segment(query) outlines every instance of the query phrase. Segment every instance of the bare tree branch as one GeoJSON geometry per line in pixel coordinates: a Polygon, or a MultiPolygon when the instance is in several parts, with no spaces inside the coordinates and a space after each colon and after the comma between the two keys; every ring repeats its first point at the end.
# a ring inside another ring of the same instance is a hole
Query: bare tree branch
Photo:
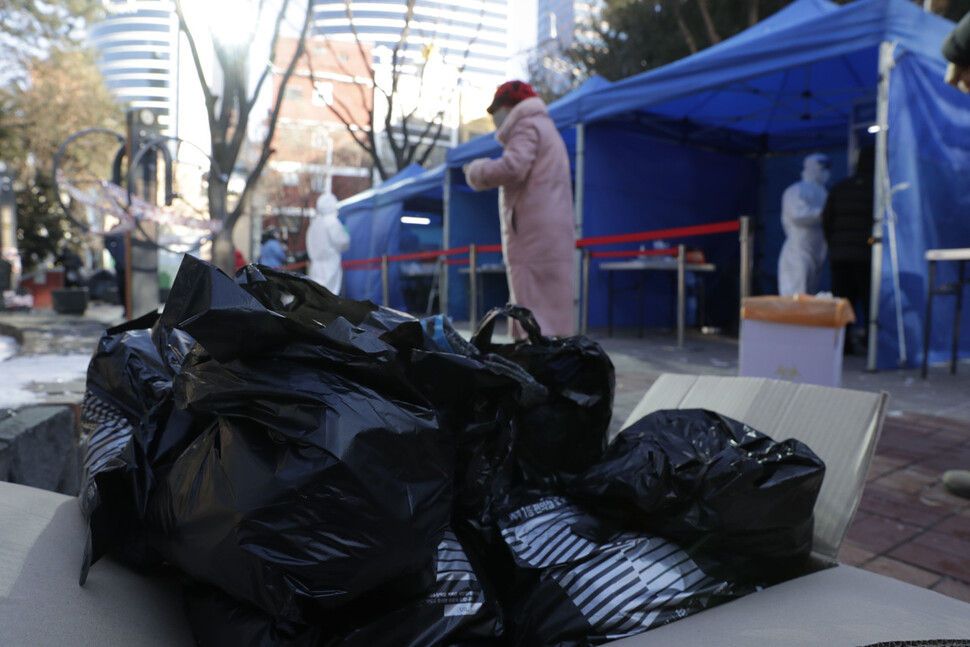
{"type": "Polygon", "coordinates": [[[711,44],[715,44],[721,41],[720,37],[717,33],[711,16],[707,0],[697,0],[698,4],[705,26],[711,44]]]}
{"type": "Polygon", "coordinates": [[[186,36],[189,46],[194,66],[203,91],[209,122],[211,124],[215,122],[215,98],[212,94],[205,77],[196,41],[190,30],[188,29],[182,8],[181,0],[175,0],[175,5],[180,29],[186,36]]]}
{"type": "Polygon", "coordinates": [[[689,49],[692,54],[698,52],[698,47],[695,39],[683,17],[680,7],[680,3],[679,0],[674,0],[672,4],[674,16],[680,30],[686,42],[689,49]]]}
{"type": "MultiPolygon", "coordinates": [[[[312,10],[315,0],[307,0],[306,14],[297,47],[283,75],[274,105],[269,120],[269,126],[262,144],[260,157],[256,164],[249,174],[243,191],[230,219],[233,224],[240,215],[247,198],[255,186],[260,175],[268,160],[274,151],[271,147],[271,143],[275,134],[286,86],[293,75],[298,61],[304,53],[305,38],[312,20],[312,10]]],[[[234,136],[233,153],[237,155],[246,134],[246,127],[240,127],[235,134],[241,134],[238,145],[234,136]]],[[[274,47],[278,40],[281,20],[278,18],[273,39],[274,47]]],[[[247,107],[251,110],[251,103],[246,103],[247,107]]],[[[281,10],[279,16],[285,12],[281,10]]],[[[273,55],[275,57],[275,49],[273,55]]]]}

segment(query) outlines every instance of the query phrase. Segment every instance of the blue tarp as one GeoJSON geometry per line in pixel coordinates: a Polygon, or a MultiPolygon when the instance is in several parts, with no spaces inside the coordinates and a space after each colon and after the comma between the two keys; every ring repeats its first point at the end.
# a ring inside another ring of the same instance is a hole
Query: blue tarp
{"type": "MultiPolygon", "coordinates": [[[[896,193],[892,205],[897,241],[903,335],[898,334],[893,260],[888,235],[884,235],[878,364],[880,368],[896,367],[904,339],[909,366],[919,364],[927,283],[925,250],[938,247],[970,247],[970,230],[964,186],[970,174],[970,99],[943,84],[940,45],[954,23],[924,11],[908,0],[859,0],[843,7],[826,0],[798,0],[745,32],[682,60],[612,84],[595,79],[549,107],[574,156],[576,145],[575,124],[584,123],[585,149],[583,237],[713,222],[750,214],[756,215],[757,254],[756,285],[771,285],[781,232],[777,222],[781,189],[797,178],[798,164],[805,153],[820,149],[836,156],[835,180],[845,173],[849,130],[862,113],[875,111],[880,43],[895,43],[889,102],[888,167],[890,185],[909,187],[896,193]]],[[[498,242],[495,192],[471,193],[464,184],[459,167],[473,159],[502,152],[490,134],[448,151],[446,171],[451,179],[450,245],[498,242]]],[[[722,236],[723,240],[687,239],[682,242],[701,244],[721,270],[708,287],[708,315],[736,316],[737,236],[722,236]]],[[[952,298],[938,300],[929,359],[936,362],[948,356],[953,312],[952,298]]],[[[647,324],[670,323],[669,294],[666,277],[651,279],[647,324]]],[[[606,276],[592,272],[590,325],[605,325],[606,276]]],[[[970,355],[970,317],[963,317],[961,356],[970,355]]],[[[630,326],[637,317],[628,307],[616,310],[617,324],[630,326]]],[[[452,281],[452,314],[458,316],[466,304],[454,301],[464,284],[452,281]]],[[[940,280],[953,280],[956,269],[942,266],[940,280]]],[[[384,206],[394,193],[381,186],[384,206]]],[[[373,244],[366,255],[380,255],[373,244]]]]}
{"type": "MultiPolygon", "coordinates": [[[[440,215],[445,169],[443,165],[427,171],[413,163],[380,185],[349,198],[339,203],[339,216],[347,227],[351,238],[350,248],[342,255],[343,260],[357,260],[417,251],[407,226],[401,224],[401,217],[406,211],[440,215]]],[[[349,269],[345,271],[344,294],[350,298],[383,303],[381,273],[379,269],[349,269]]],[[[398,264],[392,264],[389,268],[389,307],[405,310],[406,306],[398,264]]]]}
{"type": "MultiPolygon", "coordinates": [[[[917,365],[920,360],[927,279],[925,252],[928,248],[970,246],[970,227],[962,188],[970,174],[970,100],[942,83],[944,64],[939,47],[954,23],[924,11],[908,0],[860,0],[842,8],[822,0],[800,0],[758,26],[701,53],[617,83],[580,101],[582,117],[594,134],[597,122],[619,122],[648,136],[675,141],[687,146],[763,156],[763,183],[772,176],[771,154],[845,148],[853,109],[876,100],[879,43],[893,42],[896,65],[890,77],[888,164],[890,185],[910,185],[894,198],[904,342],[899,341],[889,231],[885,237],[879,328],[878,368],[896,367],[904,347],[908,365],[917,365]]],[[[953,305],[942,299],[932,338],[930,361],[939,361],[948,356],[953,305]]],[[[778,197],[761,195],[762,228],[773,224],[764,219],[778,197]]],[[[703,185],[666,182],[672,197],[703,185]]],[[[962,355],[970,355],[970,327],[964,319],[962,355]]],[[[942,280],[953,279],[954,268],[942,268],[942,280]]],[[[590,155],[586,163],[592,168],[599,162],[590,155]]],[[[589,207],[585,218],[597,217],[589,207]]]]}
{"type": "MultiPolygon", "coordinates": [[[[843,174],[853,115],[874,110],[877,92],[880,43],[895,43],[889,106],[889,183],[910,187],[895,194],[894,203],[906,355],[910,367],[921,360],[922,319],[927,285],[925,250],[932,247],[970,247],[970,227],[963,189],[970,172],[970,99],[943,84],[940,45],[954,23],[924,11],[908,0],[861,0],[841,7],[826,0],[799,0],[739,35],[682,60],[580,95],[570,104],[570,116],[558,124],[564,129],[573,121],[586,124],[583,237],[712,222],[754,213],[762,240],[756,272],[772,280],[777,249],[764,249],[764,234],[779,231],[776,220],[781,188],[797,178],[797,162],[806,152],[822,150],[839,155],[836,172],[843,174]]],[[[891,249],[884,235],[878,367],[896,367],[902,351],[897,326],[891,249]]],[[[736,288],[736,254],[721,246],[708,252],[722,269],[709,292],[723,297],[736,288]]],[[[952,304],[941,298],[933,331],[930,360],[941,361],[949,352],[952,304]]],[[[590,325],[604,325],[606,277],[594,271],[591,283],[590,325]]],[[[659,277],[647,315],[669,323],[668,294],[659,277]]],[[[455,167],[489,149],[476,140],[449,153],[448,167],[455,167]]],[[[961,356],[970,355],[970,318],[964,317],[961,356]]],[[[710,303],[709,313],[736,313],[736,302],[710,303]]],[[[636,313],[620,311],[618,324],[633,324],[636,313]]],[[[953,279],[956,270],[944,266],[942,280],[953,279]]],[[[454,219],[452,231],[460,235],[460,222],[454,219]]],[[[711,244],[701,238],[686,243],[711,244]]],[[[736,236],[725,243],[736,248],[736,236]]]]}

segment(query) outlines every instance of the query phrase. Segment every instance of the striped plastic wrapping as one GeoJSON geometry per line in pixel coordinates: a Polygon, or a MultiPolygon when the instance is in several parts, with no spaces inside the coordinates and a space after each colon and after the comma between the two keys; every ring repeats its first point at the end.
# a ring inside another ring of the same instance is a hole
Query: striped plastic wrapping
{"type": "Polygon", "coordinates": [[[567,644],[571,640],[598,643],[636,634],[754,591],[756,587],[722,580],[706,571],[700,563],[680,546],[663,538],[639,532],[617,532],[603,541],[577,529],[597,522],[581,509],[564,498],[548,497],[516,510],[499,523],[503,537],[518,567],[535,571],[536,584],[519,603],[517,617],[529,619],[526,626],[518,626],[517,644],[567,644]],[[549,605],[550,585],[560,588],[568,603],[549,605]]]}
{"type": "Polygon", "coordinates": [[[487,597],[480,577],[470,561],[465,549],[453,530],[447,529],[437,547],[435,581],[421,597],[376,617],[329,644],[338,644],[342,647],[369,647],[392,644],[402,647],[416,647],[422,645],[465,644],[469,642],[493,640],[502,633],[502,624],[496,603],[487,597]]]}

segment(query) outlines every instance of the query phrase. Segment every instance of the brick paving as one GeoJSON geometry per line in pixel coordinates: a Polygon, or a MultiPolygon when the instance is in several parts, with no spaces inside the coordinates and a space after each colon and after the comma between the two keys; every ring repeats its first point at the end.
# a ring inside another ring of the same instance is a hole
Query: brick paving
{"type": "Polygon", "coordinates": [[[868,476],[861,503],[838,556],[841,562],[879,573],[965,601],[970,603],[970,500],[951,495],[940,483],[941,470],[962,467],[970,469],[970,423],[922,414],[903,413],[887,417],[868,476]]]}

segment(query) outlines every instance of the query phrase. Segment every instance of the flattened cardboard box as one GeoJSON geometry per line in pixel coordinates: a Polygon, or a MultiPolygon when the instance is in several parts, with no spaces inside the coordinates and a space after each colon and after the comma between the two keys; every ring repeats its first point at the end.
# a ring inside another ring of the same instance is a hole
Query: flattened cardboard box
{"type": "Polygon", "coordinates": [[[826,462],[826,473],[815,508],[813,572],[633,637],[611,643],[617,647],[707,645],[722,647],[760,645],[872,645],[878,642],[970,638],[970,604],[873,573],[838,564],[835,558],[858,506],[886,412],[888,395],[765,379],[677,375],[661,375],[624,423],[625,428],[648,413],[662,409],[704,408],[734,418],[778,440],[797,437],[826,462]]]}
{"type": "MultiPolygon", "coordinates": [[[[970,638],[970,604],[879,575],[837,564],[835,558],[859,501],[886,410],[888,396],[757,378],[728,378],[664,375],[655,383],[627,420],[627,425],[654,410],[676,408],[707,408],[741,421],[777,439],[796,437],[810,446],[828,465],[816,507],[815,548],[819,570],[636,636],[612,643],[615,647],[710,645],[724,646],[775,645],[865,645],[891,641],[970,638]]],[[[106,558],[93,569],[84,588],[76,586],[86,526],[75,497],[0,482],[0,646],[70,645],[100,647],[107,645],[188,645],[193,643],[174,581],[142,576],[106,558]]]]}

